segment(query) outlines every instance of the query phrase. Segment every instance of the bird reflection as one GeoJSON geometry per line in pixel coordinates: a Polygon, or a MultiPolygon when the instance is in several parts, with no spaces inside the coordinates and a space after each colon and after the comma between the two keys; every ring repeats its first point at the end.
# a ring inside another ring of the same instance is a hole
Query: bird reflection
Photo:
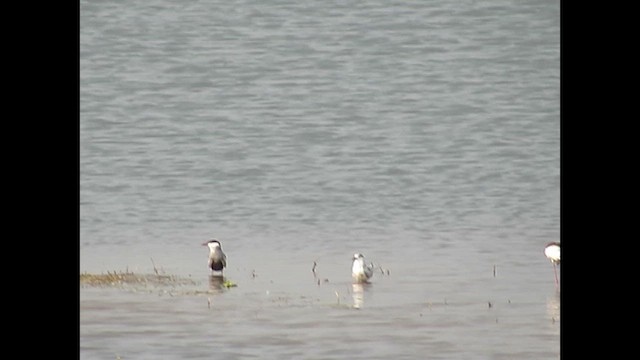
{"type": "Polygon", "coordinates": [[[214,292],[222,292],[224,289],[224,284],[226,279],[221,275],[209,275],[209,289],[214,292]]]}
{"type": "Polygon", "coordinates": [[[558,322],[560,319],[560,294],[557,290],[553,295],[550,295],[547,299],[547,313],[553,323],[558,322]]]}
{"type": "Polygon", "coordinates": [[[364,293],[365,287],[367,287],[371,285],[367,283],[353,283],[352,286],[353,308],[359,309],[363,307],[364,303],[364,293]]]}

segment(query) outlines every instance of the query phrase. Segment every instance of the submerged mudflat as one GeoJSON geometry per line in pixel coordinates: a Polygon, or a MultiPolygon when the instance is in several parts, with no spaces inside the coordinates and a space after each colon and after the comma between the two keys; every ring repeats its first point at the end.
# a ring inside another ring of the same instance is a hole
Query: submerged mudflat
{"type": "Polygon", "coordinates": [[[80,283],[81,287],[112,287],[132,290],[135,291],[151,291],[168,288],[173,289],[197,285],[199,284],[194,280],[174,275],[160,274],[140,274],[126,271],[122,272],[115,271],[100,274],[80,273],[80,283]]]}
{"type": "Polygon", "coordinates": [[[237,286],[234,282],[222,277],[210,276],[208,290],[203,290],[198,286],[202,284],[189,278],[181,277],[176,275],[158,274],[140,274],[127,271],[121,272],[116,271],[99,274],[80,273],[80,283],[81,287],[110,287],[130,290],[136,292],[151,292],[158,291],[175,295],[191,295],[216,293],[237,286]]]}

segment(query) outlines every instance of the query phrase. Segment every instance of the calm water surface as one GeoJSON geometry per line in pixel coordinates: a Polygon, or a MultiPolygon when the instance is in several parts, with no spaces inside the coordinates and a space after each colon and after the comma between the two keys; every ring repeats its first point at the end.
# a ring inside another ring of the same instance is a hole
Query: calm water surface
{"type": "Polygon", "coordinates": [[[185,286],[106,288],[80,287],[80,354],[83,359],[270,358],[321,359],[555,359],[560,355],[560,296],[554,285],[553,268],[542,252],[546,243],[560,240],[559,3],[555,1],[279,1],[108,2],[80,0],[80,271],[95,273],[117,270],[151,274],[155,269],[193,280],[185,286]],[[207,249],[199,244],[213,237],[220,239],[230,261],[224,275],[239,286],[222,291],[209,281],[207,249]],[[371,285],[360,287],[351,285],[350,260],[355,251],[390,273],[376,272],[371,285]]]}

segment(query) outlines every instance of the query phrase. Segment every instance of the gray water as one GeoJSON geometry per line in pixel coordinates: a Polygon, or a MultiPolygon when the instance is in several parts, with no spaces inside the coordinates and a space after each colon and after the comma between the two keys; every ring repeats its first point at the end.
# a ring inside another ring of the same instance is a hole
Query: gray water
{"type": "Polygon", "coordinates": [[[543,254],[544,244],[560,239],[559,1],[176,1],[112,2],[80,0],[80,266],[82,272],[130,271],[149,274],[157,270],[195,281],[186,288],[136,289],[80,287],[80,356],[85,359],[176,359],[180,358],[261,359],[543,359],[560,357],[560,296],[554,285],[553,267],[543,254]],[[230,261],[224,275],[239,286],[223,291],[210,288],[206,249],[199,244],[218,237],[230,261]],[[351,256],[359,251],[389,274],[377,271],[368,287],[352,287],[350,274],[351,256]]]}

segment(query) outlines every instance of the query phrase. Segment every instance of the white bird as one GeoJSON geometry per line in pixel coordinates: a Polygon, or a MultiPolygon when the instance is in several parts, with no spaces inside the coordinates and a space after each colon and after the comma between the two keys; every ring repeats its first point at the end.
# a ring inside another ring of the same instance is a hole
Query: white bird
{"type": "Polygon", "coordinates": [[[227,264],[226,259],[226,254],[222,250],[220,242],[216,238],[202,244],[204,246],[208,246],[210,252],[208,260],[208,266],[212,271],[212,272],[216,271],[221,273],[227,264]]]}
{"type": "Polygon", "coordinates": [[[352,270],[352,275],[354,282],[359,283],[368,283],[370,278],[373,276],[373,271],[374,267],[373,263],[368,264],[370,265],[365,265],[364,259],[363,255],[359,253],[355,253],[353,257],[352,270]]]}
{"type": "Polygon", "coordinates": [[[557,287],[559,283],[557,274],[556,265],[559,265],[560,263],[561,247],[559,242],[551,242],[546,245],[544,249],[544,253],[546,257],[550,260],[554,269],[555,281],[557,287]]]}

